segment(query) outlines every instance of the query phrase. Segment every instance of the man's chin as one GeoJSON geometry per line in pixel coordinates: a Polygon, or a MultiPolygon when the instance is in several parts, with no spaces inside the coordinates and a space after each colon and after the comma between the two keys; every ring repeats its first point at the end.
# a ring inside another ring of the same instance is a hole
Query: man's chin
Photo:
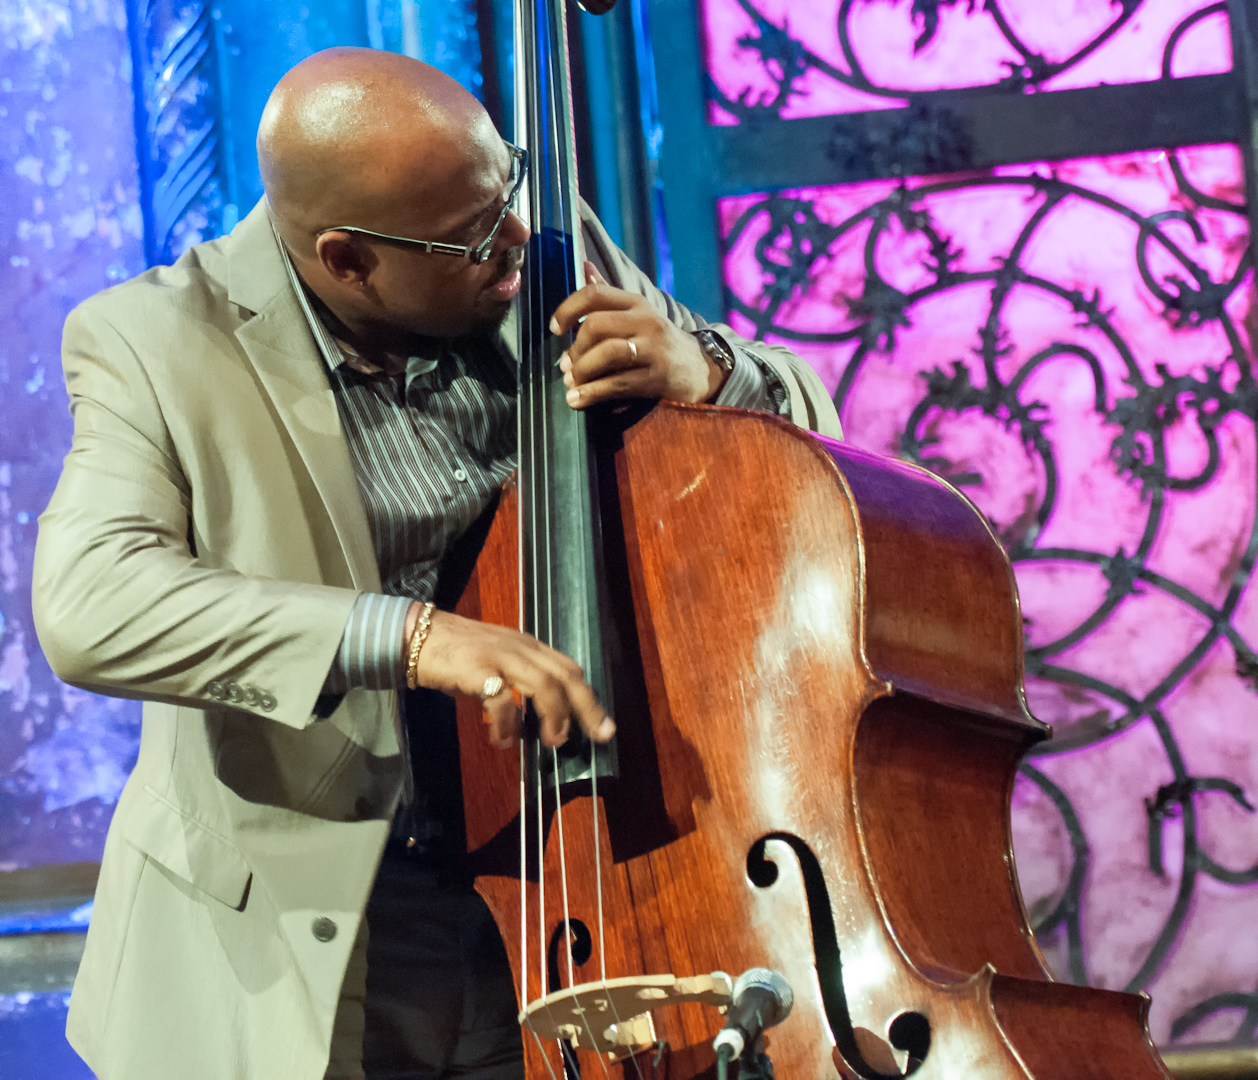
{"type": "Polygon", "coordinates": [[[485,310],[479,312],[474,322],[471,333],[475,335],[494,335],[500,330],[511,310],[513,301],[506,301],[486,306],[485,310]]]}
{"type": "Polygon", "coordinates": [[[427,339],[454,339],[481,335],[490,336],[497,334],[511,310],[511,302],[494,304],[481,304],[461,320],[450,320],[435,326],[431,322],[421,326],[410,322],[396,327],[407,335],[427,339]]]}

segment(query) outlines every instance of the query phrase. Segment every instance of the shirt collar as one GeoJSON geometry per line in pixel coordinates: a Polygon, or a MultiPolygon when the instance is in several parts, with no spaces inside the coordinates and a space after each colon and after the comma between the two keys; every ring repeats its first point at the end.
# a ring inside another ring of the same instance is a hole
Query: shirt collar
{"type": "Polygon", "coordinates": [[[346,362],[346,357],[335,339],[315,313],[311,304],[304,284],[297,272],[294,264],[280,235],[273,216],[267,214],[290,281],[312,334],[329,369],[335,371],[346,362]]]}

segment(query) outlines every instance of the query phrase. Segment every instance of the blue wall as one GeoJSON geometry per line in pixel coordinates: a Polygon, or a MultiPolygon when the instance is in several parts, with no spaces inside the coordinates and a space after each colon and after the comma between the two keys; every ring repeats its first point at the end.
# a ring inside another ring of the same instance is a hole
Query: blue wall
{"type": "Polygon", "coordinates": [[[2,0],[4,36],[0,38],[0,410],[0,871],[47,863],[98,859],[110,812],[132,760],[138,731],[138,705],[94,697],[64,686],[52,675],[35,641],[30,612],[30,574],[37,519],[58,477],[71,430],[59,364],[60,324],[79,300],[143,269],[144,259],[125,15],[121,2],[83,5],[55,0],[2,0]]]}
{"type": "MultiPolygon", "coordinates": [[[[97,860],[113,805],[134,757],[140,721],[138,704],[95,697],[64,686],[53,676],[39,650],[32,628],[29,590],[36,521],[56,481],[72,430],[58,363],[61,325],[66,313],[81,299],[144,268],[143,221],[132,118],[131,62],[122,2],[85,5],[53,0],[2,1],[0,12],[0,238],[0,563],[0,871],[58,862],[97,860]]],[[[78,1080],[91,1076],[63,1039],[66,993],[0,995],[0,1075],[7,1080],[78,1080]]]]}

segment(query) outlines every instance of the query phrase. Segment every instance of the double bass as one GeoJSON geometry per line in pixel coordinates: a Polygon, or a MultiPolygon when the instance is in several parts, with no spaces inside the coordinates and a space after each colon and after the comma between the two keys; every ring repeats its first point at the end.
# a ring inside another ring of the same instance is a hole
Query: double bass
{"type": "Polygon", "coordinates": [[[1016,879],[1010,832],[1010,791],[1022,753],[1050,733],[1026,707],[1019,600],[1010,563],[981,513],[949,485],[920,468],[818,437],[770,414],[664,402],[572,412],[556,362],[568,342],[546,329],[557,303],[583,283],[563,0],[516,0],[516,133],[531,155],[527,218],[533,233],[520,302],[519,470],[487,522],[456,607],[460,614],[526,630],[576,659],[618,723],[613,744],[546,749],[527,736],[514,756],[488,746],[476,699],[459,701],[459,738],[468,861],[506,944],[517,987],[528,1080],[688,1078],[711,1074],[733,973],[760,966],[778,970],[794,989],[794,1011],[766,1037],[778,1078],[1168,1079],[1147,1031],[1148,998],[1053,982],[1033,938],[1016,879]]]}

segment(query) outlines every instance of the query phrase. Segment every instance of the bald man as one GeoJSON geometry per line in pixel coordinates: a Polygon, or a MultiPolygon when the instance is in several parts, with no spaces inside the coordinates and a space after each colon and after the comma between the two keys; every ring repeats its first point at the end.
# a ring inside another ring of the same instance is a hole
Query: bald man
{"type": "MultiPolygon", "coordinates": [[[[615,730],[574,662],[524,635],[425,607],[439,591],[441,561],[514,471],[516,361],[502,324],[510,318],[528,231],[513,211],[523,164],[472,97],[431,67],[387,53],[339,48],[310,57],[282,79],[264,113],[257,146],[267,196],[232,233],[81,304],[65,322],[64,367],[76,428],[61,480],[40,524],[33,603],[40,640],[55,672],[72,685],[145,700],[140,755],[114,814],[66,1034],[101,1080],[319,1080],[521,1076],[520,1038],[502,944],[460,866],[458,765],[448,693],[480,694],[495,675],[535,701],[546,743],[561,742],[573,722],[598,741],[615,730]],[[404,691],[409,660],[419,688],[404,691]]],[[[765,408],[833,435],[838,421],[819,380],[793,355],[708,325],[654,288],[582,210],[590,285],[561,304],[552,327],[562,333],[586,317],[562,365],[573,409],[623,396],[765,408]]],[[[518,738],[520,718],[510,692],[487,697],[488,736],[505,747],[518,738]]]]}

